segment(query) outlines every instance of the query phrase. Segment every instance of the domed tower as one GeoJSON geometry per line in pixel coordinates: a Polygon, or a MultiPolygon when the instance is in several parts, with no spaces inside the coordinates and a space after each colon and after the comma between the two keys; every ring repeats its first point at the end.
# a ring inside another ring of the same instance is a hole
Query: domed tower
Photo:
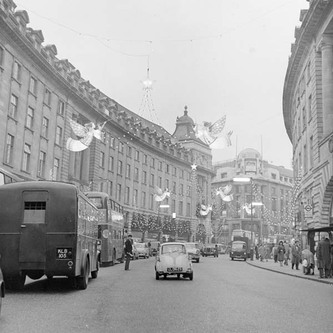
{"type": "Polygon", "coordinates": [[[172,136],[176,140],[182,144],[186,148],[192,151],[192,162],[199,166],[212,170],[212,156],[210,147],[205,143],[196,137],[194,128],[195,124],[192,118],[188,116],[188,109],[185,105],[184,111],[184,115],[180,117],[177,117],[176,123],[176,127],[175,131],[172,136]]]}
{"type": "Polygon", "coordinates": [[[251,176],[252,175],[262,175],[262,167],[263,169],[262,157],[260,153],[256,150],[251,148],[247,148],[243,150],[238,154],[236,163],[237,173],[251,176]]]}
{"type": "Polygon", "coordinates": [[[185,106],[184,111],[184,115],[180,117],[177,117],[176,124],[176,128],[174,134],[173,132],[173,137],[178,141],[183,143],[183,141],[192,140],[198,140],[195,135],[195,133],[194,128],[195,124],[191,117],[188,116],[188,113],[187,106],[185,106]]]}

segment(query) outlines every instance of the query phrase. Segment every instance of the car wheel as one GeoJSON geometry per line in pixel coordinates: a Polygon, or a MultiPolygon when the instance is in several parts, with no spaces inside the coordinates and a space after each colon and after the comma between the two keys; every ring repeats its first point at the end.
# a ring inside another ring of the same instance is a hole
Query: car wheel
{"type": "Polygon", "coordinates": [[[196,261],[198,264],[200,260],[200,259],[199,257],[196,261]]]}
{"type": "Polygon", "coordinates": [[[192,282],[193,279],[193,272],[189,274],[189,278],[192,282]]]}
{"type": "Polygon", "coordinates": [[[159,280],[159,273],[157,272],[156,271],[155,276],[156,280],[159,280]]]}

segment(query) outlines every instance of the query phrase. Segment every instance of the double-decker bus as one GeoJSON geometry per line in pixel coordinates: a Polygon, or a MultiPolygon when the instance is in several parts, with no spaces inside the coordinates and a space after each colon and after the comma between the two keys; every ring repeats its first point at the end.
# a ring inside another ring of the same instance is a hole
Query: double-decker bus
{"type": "Polygon", "coordinates": [[[0,167],[0,186],[6,184],[12,183],[15,182],[21,181],[23,180],[19,177],[15,175],[7,170],[4,169],[0,167]]]}
{"type": "Polygon", "coordinates": [[[25,181],[0,186],[0,245],[1,265],[7,289],[23,289],[26,277],[33,279],[38,279],[45,275],[49,278],[56,276],[68,276],[75,288],[86,289],[89,277],[97,278],[100,256],[98,234],[98,223],[99,211],[75,185],[67,183],[46,181],[25,181]]]}
{"type": "Polygon", "coordinates": [[[101,262],[103,266],[114,265],[118,261],[123,262],[124,258],[124,222],[123,207],[115,201],[111,199],[107,193],[103,192],[95,192],[86,192],[87,197],[89,198],[100,211],[99,226],[99,238],[101,241],[101,262]]]}

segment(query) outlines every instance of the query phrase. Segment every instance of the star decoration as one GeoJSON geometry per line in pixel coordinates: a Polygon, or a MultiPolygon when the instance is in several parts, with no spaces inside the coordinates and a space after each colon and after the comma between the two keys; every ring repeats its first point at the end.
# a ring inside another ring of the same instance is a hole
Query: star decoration
{"type": "Polygon", "coordinates": [[[192,172],[193,171],[195,171],[197,167],[197,165],[195,163],[191,165],[192,172]]]}

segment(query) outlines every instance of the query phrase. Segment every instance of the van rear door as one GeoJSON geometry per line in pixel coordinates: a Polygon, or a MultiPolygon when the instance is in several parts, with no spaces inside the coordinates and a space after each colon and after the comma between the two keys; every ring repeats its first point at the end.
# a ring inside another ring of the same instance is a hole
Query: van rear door
{"type": "MultiPolygon", "coordinates": [[[[19,263],[39,263],[44,264],[46,260],[46,209],[49,196],[48,191],[42,191],[25,191],[22,193],[23,207],[23,211],[21,225],[21,231],[19,249],[19,263]]],[[[33,268],[39,268],[39,264],[38,266],[33,268]]]]}

